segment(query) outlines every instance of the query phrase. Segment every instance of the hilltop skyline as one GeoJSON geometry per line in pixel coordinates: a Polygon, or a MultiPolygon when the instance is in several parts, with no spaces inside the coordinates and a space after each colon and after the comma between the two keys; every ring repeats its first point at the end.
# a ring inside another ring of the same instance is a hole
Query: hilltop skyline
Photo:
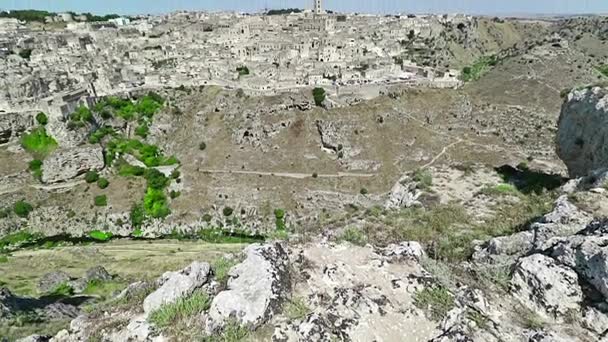
{"type": "MultiPolygon", "coordinates": [[[[492,15],[523,14],[603,14],[608,13],[608,1],[602,0],[537,0],[532,2],[525,0],[517,0],[498,2],[482,0],[457,0],[453,1],[439,0],[426,1],[422,2],[411,0],[378,0],[373,2],[365,0],[324,0],[324,8],[340,12],[382,13],[459,13],[492,15]]],[[[78,0],[0,0],[0,9],[8,10],[15,9],[38,9],[56,12],[68,11],[100,13],[143,14],[156,14],[170,12],[178,10],[204,10],[211,11],[230,10],[246,12],[258,12],[265,9],[294,8],[311,9],[313,1],[309,0],[177,0],[170,1],[158,0],[123,0],[89,1],[85,2],[78,0]]]]}

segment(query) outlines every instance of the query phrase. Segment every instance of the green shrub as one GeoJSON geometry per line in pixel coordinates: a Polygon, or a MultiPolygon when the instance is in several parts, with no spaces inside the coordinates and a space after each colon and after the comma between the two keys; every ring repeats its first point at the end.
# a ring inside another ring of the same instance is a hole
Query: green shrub
{"type": "Polygon", "coordinates": [[[162,190],[148,187],[147,191],[144,197],[144,210],[146,214],[154,218],[163,218],[169,215],[171,212],[168,206],[166,197],[162,190]]]}
{"type": "Polygon", "coordinates": [[[32,49],[27,49],[27,48],[19,51],[18,55],[24,59],[29,60],[31,56],[32,52],[32,49]]]}
{"type": "Polygon", "coordinates": [[[87,122],[92,122],[94,119],[93,114],[90,109],[84,106],[79,106],[70,116],[70,120],[74,122],[78,122],[82,123],[87,122]]]}
{"type": "Polygon", "coordinates": [[[172,171],[171,176],[172,179],[176,179],[180,178],[181,174],[181,172],[177,169],[176,169],[172,171]]]}
{"type": "Polygon", "coordinates": [[[110,127],[104,126],[94,131],[89,137],[89,143],[94,144],[101,142],[102,139],[109,135],[115,134],[115,131],[110,127]]]}
{"type": "Polygon", "coordinates": [[[7,247],[11,246],[15,246],[30,243],[35,241],[41,236],[35,235],[29,232],[25,231],[20,231],[15,233],[9,234],[5,236],[0,239],[0,250],[7,247]]]}
{"type": "Polygon", "coordinates": [[[119,167],[119,168],[118,172],[120,176],[126,177],[131,176],[141,176],[145,174],[146,169],[138,166],[134,166],[127,163],[122,163],[119,167]]]}
{"type": "Polygon", "coordinates": [[[208,222],[208,223],[212,221],[213,217],[209,214],[204,214],[202,218],[204,220],[202,221],[208,222]]]}
{"type": "Polygon", "coordinates": [[[133,231],[132,236],[138,238],[143,236],[143,232],[141,228],[137,228],[133,231]]]}
{"type": "Polygon", "coordinates": [[[97,184],[100,189],[106,189],[109,185],[109,181],[105,178],[99,178],[97,182],[97,184]]]}
{"type": "Polygon", "coordinates": [[[488,195],[498,196],[503,195],[513,195],[518,193],[517,189],[514,185],[506,183],[502,183],[504,184],[499,184],[495,186],[490,186],[486,187],[481,190],[481,193],[488,195]]]}
{"type": "Polygon", "coordinates": [[[205,142],[201,142],[199,145],[199,150],[203,151],[205,150],[207,146],[205,142]]]}
{"type": "Polygon", "coordinates": [[[479,58],[472,66],[464,67],[461,74],[461,78],[464,82],[468,82],[477,80],[487,72],[491,67],[495,66],[498,62],[498,58],[495,56],[486,56],[479,58]]]}
{"type": "Polygon", "coordinates": [[[365,245],[367,241],[367,237],[365,235],[360,229],[352,227],[347,227],[342,233],[340,237],[340,241],[341,240],[347,241],[355,245],[361,246],[365,245]]]}
{"type": "Polygon", "coordinates": [[[33,206],[25,201],[22,200],[15,203],[13,209],[15,214],[19,217],[23,218],[27,218],[29,215],[32,210],[33,212],[33,206]]]}
{"type": "Polygon", "coordinates": [[[150,322],[160,329],[166,328],[171,326],[180,320],[184,320],[199,315],[210,307],[210,299],[207,293],[201,290],[198,290],[188,297],[183,297],[172,303],[164,304],[158,309],[152,312],[149,317],[150,322]]]}
{"type": "Polygon", "coordinates": [[[360,190],[360,194],[362,195],[366,195],[368,194],[368,190],[365,188],[361,188],[360,190]]]}
{"type": "Polygon", "coordinates": [[[325,101],[326,95],[325,90],[322,88],[321,88],[318,87],[313,89],[313,96],[316,106],[322,106],[323,102],[325,101]]]}
{"type": "Polygon", "coordinates": [[[225,207],[223,210],[223,215],[227,217],[232,215],[234,210],[230,207],[225,207]]]}
{"type": "Polygon", "coordinates": [[[156,169],[153,168],[145,170],[144,176],[147,181],[147,186],[154,189],[163,189],[169,184],[169,180],[163,173],[156,169]]]}
{"type": "Polygon", "coordinates": [[[131,223],[133,227],[138,228],[144,223],[145,219],[145,213],[144,209],[142,205],[134,205],[131,210],[130,213],[130,217],[131,223]]]}
{"type": "Polygon", "coordinates": [[[58,145],[54,138],[48,135],[44,127],[38,127],[28,134],[24,134],[21,139],[21,144],[24,149],[39,159],[43,159],[50,153],[56,149],[58,145]]]}
{"type": "Polygon", "coordinates": [[[113,236],[114,235],[110,232],[105,232],[97,230],[94,230],[89,233],[89,237],[95,240],[103,242],[110,240],[113,236]]]}
{"type": "Polygon", "coordinates": [[[608,77],[608,65],[604,65],[597,67],[597,69],[603,76],[608,77]]]}
{"type": "Polygon", "coordinates": [[[63,284],[60,284],[55,288],[47,293],[47,295],[51,296],[62,297],[69,297],[73,295],[74,294],[74,290],[70,285],[66,283],[61,283],[63,284]]]}
{"type": "Polygon", "coordinates": [[[85,175],[85,181],[90,184],[91,183],[97,182],[99,179],[99,175],[97,171],[91,170],[89,171],[87,171],[85,175]]]}
{"type": "Polygon", "coordinates": [[[100,207],[107,206],[107,196],[105,195],[99,195],[94,197],[94,205],[100,207]]]}
{"type": "Polygon", "coordinates": [[[29,162],[29,169],[32,173],[35,178],[39,180],[43,179],[42,178],[42,167],[43,163],[40,159],[35,159],[29,162]]]}
{"type": "Polygon", "coordinates": [[[7,263],[9,261],[8,256],[1,254],[0,255],[0,264],[5,263],[7,263]]]}
{"type": "Polygon", "coordinates": [[[426,189],[432,186],[433,180],[433,179],[432,175],[430,171],[426,169],[419,169],[414,172],[413,180],[417,182],[418,182],[418,186],[422,189],[426,189]]]}
{"type": "Polygon", "coordinates": [[[178,191],[174,191],[174,190],[170,192],[170,197],[171,199],[175,199],[179,197],[181,194],[182,193],[178,191]]]}
{"type": "Polygon", "coordinates": [[[441,321],[454,306],[454,299],[453,297],[446,288],[439,286],[437,287],[427,287],[422,290],[415,293],[414,296],[414,304],[419,308],[426,311],[430,318],[436,321],[441,321]]]}
{"type": "Polygon", "coordinates": [[[224,326],[221,331],[217,332],[213,335],[202,338],[202,342],[241,342],[246,341],[250,333],[250,332],[247,328],[240,325],[238,321],[231,317],[224,326]]]}
{"type": "Polygon", "coordinates": [[[239,76],[249,75],[250,73],[250,72],[247,66],[240,66],[242,67],[237,67],[236,70],[239,74],[239,76]]]}
{"type": "Polygon", "coordinates": [[[284,219],[285,217],[285,210],[283,209],[275,209],[274,212],[275,218],[278,219],[284,219]]]}
{"type": "Polygon", "coordinates": [[[111,281],[92,280],[87,283],[86,288],[81,292],[86,295],[95,296],[103,300],[111,298],[124,288],[125,284],[121,282],[117,281],[111,281]]]}
{"type": "Polygon", "coordinates": [[[41,112],[39,112],[36,116],[35,118],[38,123],[39,124],[43,126],[47,125],[48,123],[48,118],[45,113],[41,112]]]}

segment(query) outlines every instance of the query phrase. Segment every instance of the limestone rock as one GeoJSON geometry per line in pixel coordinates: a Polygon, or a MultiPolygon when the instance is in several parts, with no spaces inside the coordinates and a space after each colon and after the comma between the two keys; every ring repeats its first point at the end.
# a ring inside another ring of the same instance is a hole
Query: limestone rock
{"type": "Polygon", "coordinates": [[[214,331],[223,325],[226,320],[232,317],[238,320],[241,324],[254,328],[264,323],[271,317],[280,310],[280,307],[290,288],[289,262],[287,252],[280,243],[263,245],[256,244],[248,246],[244,251],[246,258],[242,263],[232,268],[229,273],[228,289],[219,293],[212,301],[207,322],[207,331],[214,331]]]}
{"type": "Polygon", "coordinates": [[[564,265],[572,268],[586,281],[594,287],[608,300],[608,219],[594,222],[578,235],[563,239],[555,244],[550,250],[551,256],[564,265]]]}
{"type": "Polygon", "coordinates": [[[92,268],[91,268],[86,271],[85,278],[88,281],[108,281],[112,280],[112,277],[108,272],[103,266],[96,266],[92,268]]]}
{"type": "Polygon", "coordinates": [[[567,166],[571,177],[583,176],[595,170],[608,168],[608,145],[604,142],[608,141],[608,89],[597,87],[575,90],[570,93],[567,100],[563,105],[558,124],[557,143],[557,153],[567,166]]]}
{"type": "Polygon", "coordinates": [[[512,293],[521,303],[545,318],[554,319],[560,319],[569,313],[570,310],[579,311],[583,298],[581,287],[579,285],[578,275],[571,269],[558,264],[554,259],[540,254],[535,254],[528,257],[522,258],[518,263],[515,269],[511,283],[512,293]]]}
{"type": "Polygon", "coordinates": [[[143,305],[145,314],[148,314],[165,304],[171,303],[182,297],[190,295],[196,290],[200,288],[207,282],[210,272],[210,264],[196,261],[191,264],[182,270],[177,272],[167,272],[160,277],[158,281],[160,287],[145,298],[143,305]]]}
{"type": "Polygon", "coordinates": [[[22,133],[33,126],[33,113],[28,114],[26,113],[0,113],[0,144],[8,143],[8,142],[16,140],[22,133]]]}
{"type": "Polygon", "coordinates": [[[71,279],[70,275],[65,272],[61,271],[53,271],[55,272],[50,272],[43,275],[39,281],[38,287],[41,293],[45,293],[50,292],[54,290],[59,286],[63,284],[67,284],[71,279]]]}
{"type": "Polygon", "coordinates": [[[409,241],[405,242],[402,242],[398,244],[392,244],[383,249],[382,254],[392,260],[398,260],[409,259],[417,261],[421,261],[426,255],[424,249],[420,243],[415,241],[409,241]]]}
{"type": "Polygon", "coordinates": [[[90,170],[101,170],[104,166],[103,149],[99,146],[82,146],[70,149],[64,149],[56,151],[46,158],[43,164],[43,170],[42,181],[45,183],[56,183],[70,180],[90,170]]]}
{"type": "Polygon", "coordinates": [[[31,335],[29,336],[18,340],[15,342],[46,342],[50,340],[50,338],[49,336],[37,335],[31,335]]]}
{"type": "Polygon", "coordinates": [[[422,191],[418,189],[416,182],[412,181],[410,176],[404,176],[393,186],[384,205],[385,209],[394,209],[407,208],[415,206],[421,206],[421,204],[418,200],[422,194],[422,191]]]}

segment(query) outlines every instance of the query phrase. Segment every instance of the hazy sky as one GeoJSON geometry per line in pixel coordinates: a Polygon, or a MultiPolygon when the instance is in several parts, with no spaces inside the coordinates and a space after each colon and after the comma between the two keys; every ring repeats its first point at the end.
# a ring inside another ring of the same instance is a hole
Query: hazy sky
{"type": "MultiPolygon", "coordinates": [[[[479,14],[572,14],[581,13],[608,14],[608,0],[324,0],[324,8],[333,10],[347,12],[388,13],[406,12],[425,13],[433,12],[446,13],[452,13],[457,12],[479,14]]],[[[177,10],[232,10],[252,12],[267,8],[285,8],[289,7],[306,8],[312,8],[312,0],[0,0],[0,9],[43,9],[56,12],[69,10],[79,12],[136,14],[141,13],[159,13],[177,10]]]]}

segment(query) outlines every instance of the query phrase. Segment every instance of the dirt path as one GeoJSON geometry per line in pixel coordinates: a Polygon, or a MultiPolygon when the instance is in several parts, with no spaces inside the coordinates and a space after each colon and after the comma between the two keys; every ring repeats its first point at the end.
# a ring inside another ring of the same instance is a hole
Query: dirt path
{"type": "MultiPolygon", "coordinates": [[[[207,169],[205,170],[200,170],[200,172],[212,174],[232,174],[255,175],[268,176],[290,178],[299,179],[314,178],[312,173],[300,173],[278,172],[250,171],[246,171],[240,170],[236,171],[230,170],[215,170],[207,169]]],[[[371,178],[377,175],[374,173],[359,173],[339,172],[335,174],[318,174],[317,177],[320,178],[345,178],[349,177],[360,178],[371,178]]]]}

